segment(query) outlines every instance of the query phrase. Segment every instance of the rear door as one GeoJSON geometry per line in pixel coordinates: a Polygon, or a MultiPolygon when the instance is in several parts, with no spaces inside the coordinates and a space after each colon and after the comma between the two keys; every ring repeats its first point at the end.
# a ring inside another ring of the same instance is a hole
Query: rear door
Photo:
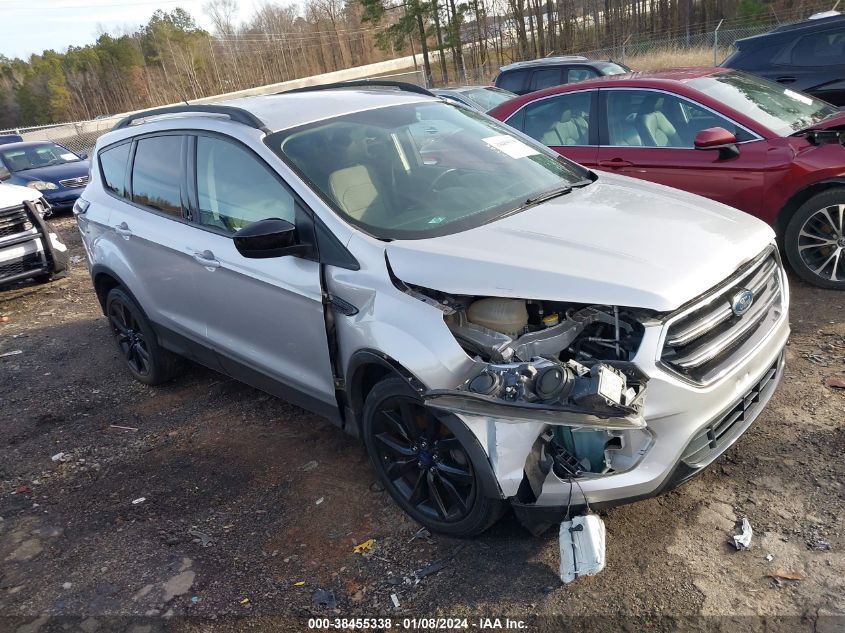
{"type": "Polygon", "coordinates": [[[542,98],[528,103],[508,118],[506,123],[548,146],[567,158],[587,167],[596,168],[598,151],[597,90],[584,90],[563,93],[542,98]]]}
{"type": "MultiPolygon", "coordinates": [[[[108,239],[113,243],[116,258],[122,259],[123,270],[118,271],[161,336],[186,355],[205,362],[209,360],[202,351],[207,342],[204,315],[197,308],[195,291],[197,264],[189,247],[195,230],[186,220],[186,189],[183,166],[186,153],[186,139],[180,131],[138,137],[131,145],[126,183],[120,182],[119,169],[109,168],[111,158],[121,159],[101,151],[100,160],[104,170],[106,188],[114,198],[108,220],[108,239]]],[[[125,147],[118,147],[115,152],[125,151],[125,147]]]]}
{"type": "Polygon", "coordinates": [[[707,197],[754,214],[760,211],[768,153],[768,143],[743,127],[707,107],[675,94],[653,89],[618,88],[600,90],[599,111],[603,112],[597,163],[598,168],[674,187],[707,197]],[[722,127],[737,135],[739,157],[723,159],[717,150],[696,150],[693,141],[700,129],[722,127]]]}
{"type": "Polygon", "coordinates": [[[759,74],[794,90],[809,92],[818,97],[836,105],[845,105],[845,24],[840,23],[829,28],[806,34],[795,39],[786,46],[772,59],[771,66],[759,74]]]}
{"type": "Polygon", "coordinates": [[[324,315],[320,265],[317,261],[291,256],[262,259],[246,259],[234,248],[233,235],[238,230],[261,219],[280,218],[295,224],[300,239],[313,240],[313,224],[302,203],[262,159],[245,146],[232,139],[199,133],[191,137],[189,166],[192,212],[196,234],[190,246],[197,257],[193,263],[199,304],[207,321],[209,337],[226,372],[233,376],[312,410],[334,417],[337,407],[324,315]]]}

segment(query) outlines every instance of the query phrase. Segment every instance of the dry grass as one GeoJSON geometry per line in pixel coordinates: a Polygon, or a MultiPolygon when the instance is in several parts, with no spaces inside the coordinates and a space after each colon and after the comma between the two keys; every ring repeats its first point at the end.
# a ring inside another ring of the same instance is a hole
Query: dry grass
{"type": "MultiPolygon", "coordinates": [[[[634,70],[641,71],[650,71],[681,67],[714,66],[713,48],[701,47],[699,48],[685,49],[671,48],[654,50],[640,55],[633,55],[626,57],[625,63],[634,70]]],[[[727,50],[720,50],[716,57],[720,61],[727,56],[727,50]]]]}

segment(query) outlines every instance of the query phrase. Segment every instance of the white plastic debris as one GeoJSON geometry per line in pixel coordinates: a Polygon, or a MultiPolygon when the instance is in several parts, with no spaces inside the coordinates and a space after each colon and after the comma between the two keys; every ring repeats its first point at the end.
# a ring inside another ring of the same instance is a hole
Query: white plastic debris
{"type": "Polygon", "coordinates": [[[606,560],[605,556],[606,538],[605,524],[597,514],[586,514],[561,523],[559,540],[561,560],[560,569],[560,578],[565,584],[583,576],[589,576],[597,574],[604,569],[606,560]]]}
{"type": "Polygon", "coordinates": [[[768,554],[764,557],[767,562],[771,562],[773,559],[774,558],[772,554],[768,554]]]}
{"type": "Polygon", "coordinates": [[[64,461],[65,453],[63,452],[59,452],[51,457],[51,460],[54,462],[64,461]]]}
{"type": "Polygon", "coordinates": [[[7,352],[3,353],[0,353],[0,358],[7,357],[23,354],[23,350],[15,350],[7,352]]]}
{"type": "Polygon", "coordinates": [[[747,518],[742,518],[742,530],[741,534],[733,535],[732,545],[738,550],[747,549],[750,545],[753,533],[751,525],[747,518]]]}
{"type": "Polygon", "coordinates": [[[320,497],[320,498],[316,500],[315,505],[319,505],[323,503],[324,499],[324,497],[320,497]]]}
{"type": "Polygon", "coordinates": [[[394,608],[399,608],[400,604],[399,600],[396,594],[392,593],[390,596],[392,602],[394,606],[394,608]]]}
{"type": "Polygon", "coordinates": [[[134,499],[132,502],[133,505],[137,505],[142,503],[147,500],[144,498],[146,497],[141,497],[134,499]]]}

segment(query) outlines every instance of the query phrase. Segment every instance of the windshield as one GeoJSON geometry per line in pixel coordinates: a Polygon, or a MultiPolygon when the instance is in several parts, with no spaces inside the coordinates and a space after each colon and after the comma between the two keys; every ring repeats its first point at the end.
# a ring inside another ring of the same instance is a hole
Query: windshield
{"type": "Polygon", "coordinates": [[[825,102],[802,93],[793,91],[778,84],[740,72],[733,71],[688,80],[688,85],[760,123],[780,136],[787,136],[815,124],[837,112],[836,108],[825,102]]]}
{"type": "Polygon", "coordinates": [[[603,75],[608,76],[612,75],[625,74],[632,72],[630,68],[621,64],[613,62],[593,62],[593,65],[602,71],[603,75]]]}
{"type": "Polygon", "coordinates": [[[0,148],[0,156],[7,167],[12,173],[31,169],[61,164],[83,160],[80,157],[61,146],[53,143],[45,143],[31,146],[12,148],[0,148]]]}
{"type": "Polygon", "coordinates": [[[561,158],[540,144],[517,135],[513,130],[474,111],[440,102],[423,102],[357,112],[269,136],[266,143],[302,175],[342,217],[381,239],[419,239],[463,231],[520,209],[542,195],[586,180],[590,172],[561,158]]]}
{"type": "Polygon", "coordinates": [[[492,88],[474,88],[461,91],[462,95],[474,103],[485,112],[491,110],[506,101],[516,96],[515,94],[508,91],[490,87],[492,88]]]}

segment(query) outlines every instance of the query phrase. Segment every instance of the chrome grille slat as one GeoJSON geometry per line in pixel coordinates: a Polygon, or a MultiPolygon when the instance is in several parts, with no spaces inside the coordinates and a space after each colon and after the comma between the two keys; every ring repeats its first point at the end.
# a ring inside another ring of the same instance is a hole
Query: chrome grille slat
{"type": "Polygon", "coordinates": [[[68,188],[86,186],[89,180],[89,176],[82,176],[82,177],[60,180],[59,183],[61,185],[68,188]]]}
{"type": "Polygon", "coordinates": [[[668,317],[661,359],[663,365],[697,384],[707,384],[713,380],[740,355],[751,349],[756,341],[762,340],[777,322],[782,311],[784,299],[780,261],[776,250],[772,245],[725,282],[704,295],[691,305],[668,317]],[[754,301],[748,311],[738,315],[733,312],[732,303],[738,292],[747,289],[754,293],[754,301]]]}

